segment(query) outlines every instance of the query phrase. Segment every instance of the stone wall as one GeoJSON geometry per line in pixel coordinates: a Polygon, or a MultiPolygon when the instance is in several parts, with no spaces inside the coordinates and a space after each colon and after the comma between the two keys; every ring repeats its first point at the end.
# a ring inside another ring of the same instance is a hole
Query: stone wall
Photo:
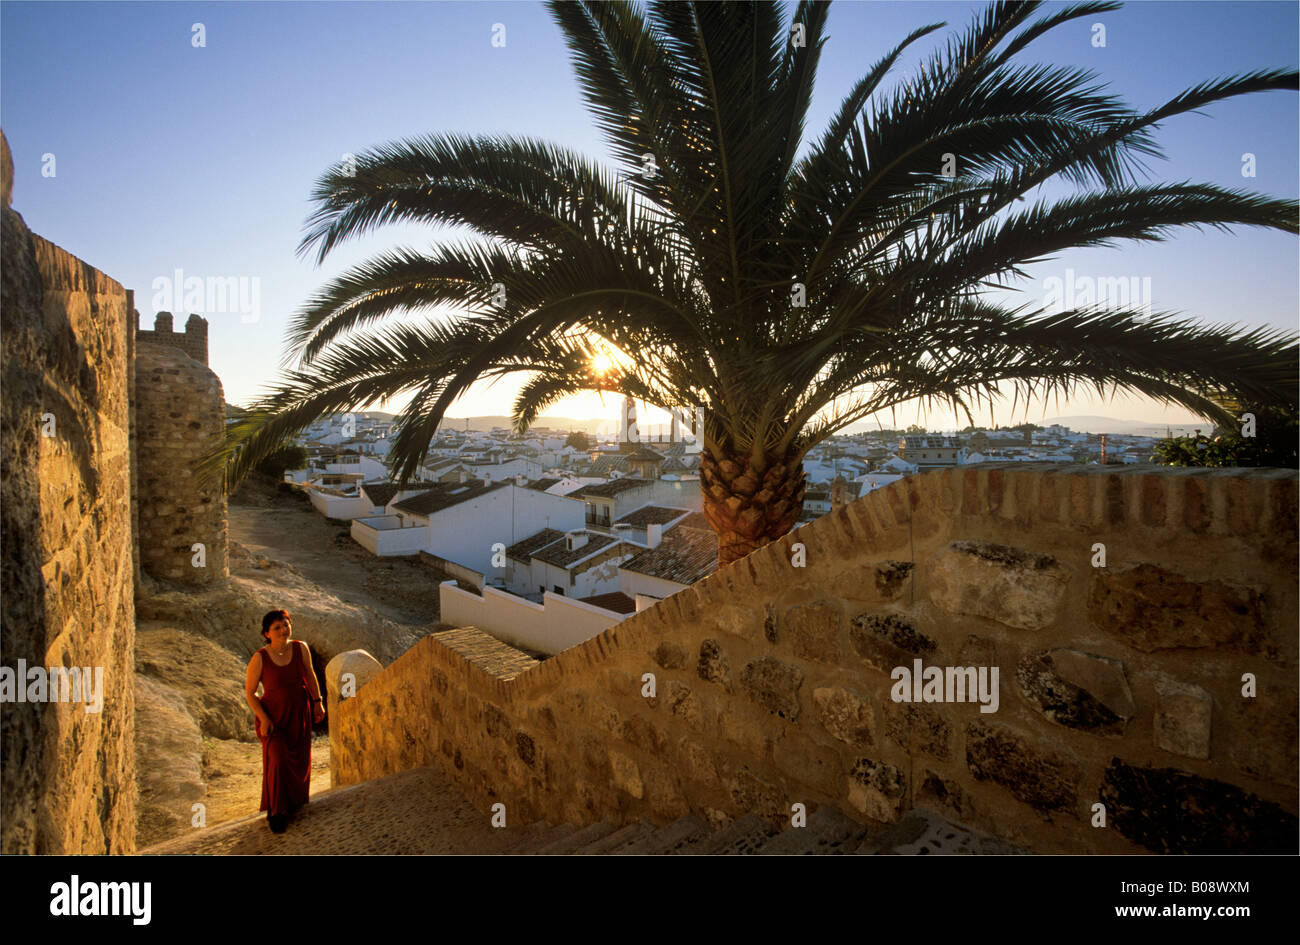
{"type": "Polygon", "coordinates": [[[191,585],[207,584],[228,577],[227,542],[227,502],[219,482],[203,482],[197,470],[199,459],[224,440],[224,397],[220,380],[211,370],[178,349],[152,341],[142,341],[143,332],[137,334],[135,369],[135,420],[140,558],[142,568],[151,576],[191,585]],[[202,558],[196,557],[195,544],[203,545],[202,558]]]}
{"type": "Polygon", "coordinates": [[[8,205],[13,175],[5,142],[2,311],[3,391],[0,407],[4,475],[0,489],[0,543],[3,547],[0,641],[4,667],[87,667],[102,670],[102,709],[89,713],[83,701],[0,703],[1,846],[5,854],[131,853],[135,848],[136,796],[133,741],[134,685],[134,609],[130,505],[129,400],[131,309],[127,290],[107,276],[33,233],[8,205]]]}
{"type": "Polygon", "coordinates": [[[873,492],[510,681],[493,677],[432,637],[427,637],[337,708],[331,726],[334,774],[342,785],[441,760],[482,808],[504,801],[511,821],[672,820],[692,810],[719,824],[752,811],[777,823],[798,803],[834,805],[865,822],[894,821],[910,807],[927,808],[1044,853],[1295,852],[1297,832],[1297,474],[1290,470],[1145,470],[1009,463],[922,473],[873,492]],[[898,702],[894,668],[915,666],[998,668],[997,711],[985,712],[974,702],[898,702]],[[801,542],[807,566],[795,567],[801,542]]]}
{"type": "Polygon", "coordinates": [[[204,366],[208,366],[208,325],[205,319],[195,314],[189,315],[183,334],[174,332],[172,313],[163,311],[155,314],[155,326],[153,330],[136,328],[136,339],[138,344],[157,344],[177,348],[204,366]]]}

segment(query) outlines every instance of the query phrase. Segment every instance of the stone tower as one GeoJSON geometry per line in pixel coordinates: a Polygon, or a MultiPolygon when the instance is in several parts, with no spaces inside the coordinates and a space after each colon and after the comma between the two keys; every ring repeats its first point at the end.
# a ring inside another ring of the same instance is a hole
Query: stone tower
{"type": "Polygon", "coordinates": [[[186,584],[201,585],[227,577],[227,505],[220,483],[204,483],[196,470],[201,457],[222,442],[225,435],[224,394],[219,378],[207,366],[207,321],[190,314],[184,335],[172,332],[172,314],[160,312],[151,331],[137,329],[134,396],[137,467],[137,503],[140,567],[151,576],[186,584]]]}

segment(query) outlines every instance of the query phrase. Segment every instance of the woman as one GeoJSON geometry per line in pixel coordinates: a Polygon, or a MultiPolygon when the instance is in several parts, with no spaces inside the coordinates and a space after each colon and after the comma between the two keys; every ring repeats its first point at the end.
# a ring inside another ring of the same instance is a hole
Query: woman
{"type": "Polygon", "coordinates": [[[283,833],[292,814],[308,800],[311,766],[312,719],[319,724],[326,715],[306,642],[292,640],[291,617],[285,609],[269,611],[262,619],[262,634],[269,644],[255,652],[247,667],[245,686],[246,698],[256,717],[256,731],[263,748],[263,774],[261,810],[267,811],[267,821],[273,833],[283,833]],[[261,699],[255,693],[260,682],[263,689],[261,699]]]}

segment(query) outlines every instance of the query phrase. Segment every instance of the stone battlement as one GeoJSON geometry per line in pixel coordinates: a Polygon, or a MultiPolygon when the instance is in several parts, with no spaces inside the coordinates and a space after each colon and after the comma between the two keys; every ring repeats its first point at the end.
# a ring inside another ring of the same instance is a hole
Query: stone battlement
{"type": "MultiPolygon", "coordinates": [[[[176,347],[204,366],[208,366],[208,322],[203,318],[195,314],[188,315],[184,333],[173,332],[173,313],[163,311],[155,315],[155,327],[151,330],[136,328],[136,344],[147,343],[176,347]]],[[[137,326],[140,315],[136,312],[137,326]]]]}

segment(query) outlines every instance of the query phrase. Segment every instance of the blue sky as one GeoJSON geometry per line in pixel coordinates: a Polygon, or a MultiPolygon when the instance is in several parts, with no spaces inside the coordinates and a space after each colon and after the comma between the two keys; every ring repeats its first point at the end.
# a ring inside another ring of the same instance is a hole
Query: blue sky
{"type": "MultiPolygon", "coordinates": [[[[342,156],[400,138],[437,132],[492,133],[545,138],[609,162],[608,152],[586,110],[559,30],[543,5],[532,3],[4,3],[0,8],[0,120],[16,160],[14,205],[32,229],[134,289],[144,327],[152,327],[155,279],[174,275],[257,279],[259,315],[209,311],[210,361],[232,403],[247,403],[276,375],[289,318],[328,279],[385,248],[429,245],[437,234],[427,228],[389,227],[339,248],[320,266],[296,253],[315,179],[342,156]],[[490,43],[496,22],[506,26],[505,48],[490,43]],[[192,46],[194,23],[204,24],[206,47],[192,46]]],[[[1149,2],[1063,26],[1029,47],[1019,59],[1086,67],[1135,107],[1152,106],[1203,80],[1266,67],[1297,67],[1297,4],[1290,2],[1149,2]],[[1093,46],[1092,22],[1106,25],[1106,46],[1093,46]]],[[[1022,299],[1040,302],[1051,277],[1149,277],[1152,305],[1209,321],[1296,328],[1300,297],[1295,236],[1244,227],[1229,233],[1181,230],[1168,242],[1073,252],[1033,268],[1022,299]]],[[[1300,171],[1296,94],[1276,91],[1233,99],[1167,122],[1155,133],[1169,160],[1149,162],[1153,180],[1192,180],[1295,199],[1300,171]],[[1254,153],[1257,177],[1242,178],[1242,154],[1254,153]]],[[[953,29],[966,27],[979,3],[841,2],[834,4],[807,131],[818,134],[850,85],[903,36],[923,23],[945,20],[951,29],[921,41],[893,75],[902,78],[953,29]]],[[[1028,419],[1084,413],[1179,424],[1194,419],[1185,411],[1122,395],[1106,402],[1084,398],[1029,406],[1028,419]]],[[[451,415],[508,414],[514,391],[504,383],[475,388],[451,409],[451,415]]],[[[590,395],[558,404],[552,415],[613,418],[616,405],[590,395]]],[[[897,422],[949,426],[952,414],[899,409],[897,422]]],[[[1000,424],[1026,419],[1023,400],[1012,419],[1010,397],[993,415],[1000,424]]]]}

